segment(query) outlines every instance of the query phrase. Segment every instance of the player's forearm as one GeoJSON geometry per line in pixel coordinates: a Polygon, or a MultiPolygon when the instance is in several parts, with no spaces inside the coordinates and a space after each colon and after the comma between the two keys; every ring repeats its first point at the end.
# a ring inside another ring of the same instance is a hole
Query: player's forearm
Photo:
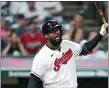
{"type": "Polygon", "coordinates": [[[92,50],[96,47],[99,42],[103,37],[100,33],[97,35],[91,40],[83,44],[85,45],[82,46],[82,50],[80,54],[81,55],[86,55],[90,53],[91,51],[92,53],[92,50]]]}
{"type": "Polygon", "coordinates": [[[97,35],[91,40],[85,43],[84,46],[89,50],[87,51],[92,51],[97,45],[103,37],[100,33],[97,35]]]}
{"type": "Polygon", "coordinates": [[[108,24],[106,23],[107,24],[103,24],[99,33],[97,34],[99,35],[97,35],[91,40],[87,42],[83,45],[82,50],[80,54],[81,55],[86,55],[91,52],[92,52],[92,50],[96,47],[99,42],[103,37],[104,36],[106,35],[108,31],[107,32],[108,28],[108,24]]]}
{"type": "Polygon", "coordinates": [[[29,85],[28,83],[28,88],[43,88],[43,83],[40,79],[40,78],[32,74],[30,74],[29,85]]]}

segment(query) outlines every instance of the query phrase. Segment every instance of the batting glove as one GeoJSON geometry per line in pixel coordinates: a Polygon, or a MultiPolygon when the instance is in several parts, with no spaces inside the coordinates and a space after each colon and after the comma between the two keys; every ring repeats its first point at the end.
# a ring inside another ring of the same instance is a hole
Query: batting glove
{"type": "Polygon", "coordinates": [[[106,34],[108,31],[108,23],[104,24],[103,24],[101,28],[100,33],[102,36],[106,35],[106,34]]]}

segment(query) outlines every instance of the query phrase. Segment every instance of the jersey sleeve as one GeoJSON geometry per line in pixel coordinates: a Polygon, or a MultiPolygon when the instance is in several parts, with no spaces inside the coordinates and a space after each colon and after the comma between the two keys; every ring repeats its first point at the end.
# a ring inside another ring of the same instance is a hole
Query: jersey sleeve
{"type": "Polygon", "coordinates": [[[46,62],[43,60],[42,61],[42,57],[36,56],[35,57],[33,61],[31,73],[38,77],[43,81],[43,74],[46,72],[47,68],[46,62]]]}
{"type": "Polygon", "coordinates": [[[78,44],[78,43],[67,40],[66,39],[67,45],[67,47],[68,45],[70,49],[71,47],[73,54],[73,56],[76,57],[79,55],[82,50],[82,44],[78,44]]]}
{"type": "Polygon", "coordinates": [[[80,56],[80,54],[82,50],[82,45],[74,42],[73,41],[74,45],[74,55],[76,58],[79,54],[80,56]]]}

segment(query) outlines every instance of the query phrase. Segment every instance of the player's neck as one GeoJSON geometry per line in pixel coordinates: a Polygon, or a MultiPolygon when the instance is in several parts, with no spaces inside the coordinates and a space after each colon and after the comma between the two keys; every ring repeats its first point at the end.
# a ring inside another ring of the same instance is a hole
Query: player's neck
{"type": "Polygon", "coordinates": [[[60,45],[56,46],[51,45],[47,43],[46,46],[51,49],[54,50],[59,50],[60,52],[60,45]]]}

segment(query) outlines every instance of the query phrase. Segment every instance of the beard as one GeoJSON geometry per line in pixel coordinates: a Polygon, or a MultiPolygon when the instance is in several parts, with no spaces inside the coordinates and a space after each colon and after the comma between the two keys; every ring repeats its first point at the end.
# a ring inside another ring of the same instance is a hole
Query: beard
{"type": "Polygon", "coordinates": [[[49,40],[53,46],[57,46],[60,45],[61,41],[62,43],[62,37],[59,37],[61,38],[57,40],[54,38],[50,38],[49,40]]]}

